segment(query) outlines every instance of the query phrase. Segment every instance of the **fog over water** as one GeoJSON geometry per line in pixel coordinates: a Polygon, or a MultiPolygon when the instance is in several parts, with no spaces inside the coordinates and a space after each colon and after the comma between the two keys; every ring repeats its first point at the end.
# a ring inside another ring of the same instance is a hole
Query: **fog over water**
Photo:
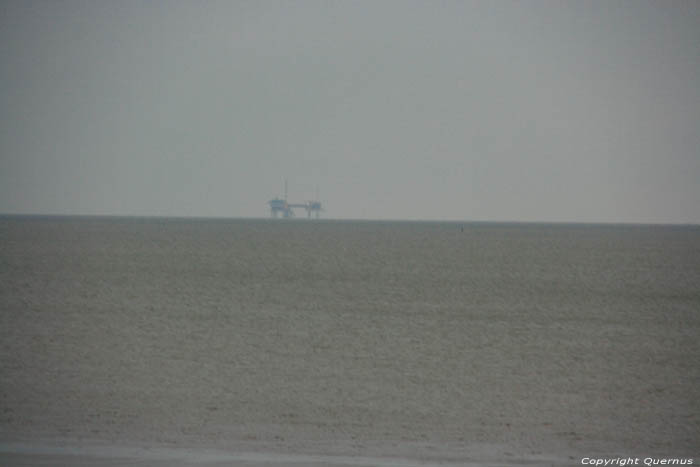
{"type": "Polygon", "coordinates": [[[4,1],[0,7],[0,207],[1,213],[267,217],[267,200],[283,193],[283,178],[288,178],[290,202],[312,200],[318,185],[328,218],[700,223],[700,46],[700,3],[694,1],[356,2],[4,1]]]}

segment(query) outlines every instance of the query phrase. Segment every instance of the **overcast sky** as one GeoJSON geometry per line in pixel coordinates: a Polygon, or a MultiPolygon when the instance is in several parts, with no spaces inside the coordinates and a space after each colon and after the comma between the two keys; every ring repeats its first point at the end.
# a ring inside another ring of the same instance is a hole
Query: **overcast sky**
{"type": "Polygon", "coordinates": [[[290,202],[313,199],[318,185],[327,218],[700,223],[700,2],[696,1],[370,1],[0,1],[0,213],[268,217],[267,200],[284,192],[284,178],[288,178],[290,202]]]}

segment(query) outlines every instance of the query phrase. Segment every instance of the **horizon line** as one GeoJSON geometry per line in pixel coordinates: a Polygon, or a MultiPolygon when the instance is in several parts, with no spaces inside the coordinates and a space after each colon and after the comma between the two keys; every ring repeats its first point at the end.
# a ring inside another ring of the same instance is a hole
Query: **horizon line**
{"type": "Polygon", "coordinates": [[[654,222],[632,221],[592,221],[570,220],[514,220],[492,219],[417,219],[395,218],[348,218],[328,217],[317,219],[308,219],[304,217],[294,218],[273,218],[265,216],[234,216],[212,215],[175,215],[153,214],[83,214],[51,213],[10,213],[0,212],[0,218],[88,218],[137,219],[206,220],[266,220],[280,222],[325,222],[329,221],[350,222],[375,222],[436,223],[491,224],[539,224],[582,225],[614,225],[637,226],[685,226],[700,227],[700,222],[654,222]]]}

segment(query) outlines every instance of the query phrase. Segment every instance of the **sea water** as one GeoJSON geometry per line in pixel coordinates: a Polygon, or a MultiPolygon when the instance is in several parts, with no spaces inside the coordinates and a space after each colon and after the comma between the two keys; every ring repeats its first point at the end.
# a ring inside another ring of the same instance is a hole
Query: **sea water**
{"type": "Polygon", "coordinates": [[[611,225],[124,218],[2,217],[0,221],[0,432],[2,440],[59,438],[222,446],[234,441],[262,442],[281,446],[323,440],[329,443],[416,442],[431,445],[489,443],[520,452],[697,455],[700,444],[700,227],[692,226],[611,225]]]}

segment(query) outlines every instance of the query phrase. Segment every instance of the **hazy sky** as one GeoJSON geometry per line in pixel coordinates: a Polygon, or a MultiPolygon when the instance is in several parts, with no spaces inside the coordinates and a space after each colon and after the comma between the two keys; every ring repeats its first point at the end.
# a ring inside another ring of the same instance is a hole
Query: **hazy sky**
{"type": "Polygon", "coordinates": [[[283,193],[283,179],[288,178],[290,202],[313,199],[317,185],[330,218],[700,223],[700,1],[382,1],[17,1],[0,1],[0,213],[89,214],[268,217],[267,200],[283,193]]]}

